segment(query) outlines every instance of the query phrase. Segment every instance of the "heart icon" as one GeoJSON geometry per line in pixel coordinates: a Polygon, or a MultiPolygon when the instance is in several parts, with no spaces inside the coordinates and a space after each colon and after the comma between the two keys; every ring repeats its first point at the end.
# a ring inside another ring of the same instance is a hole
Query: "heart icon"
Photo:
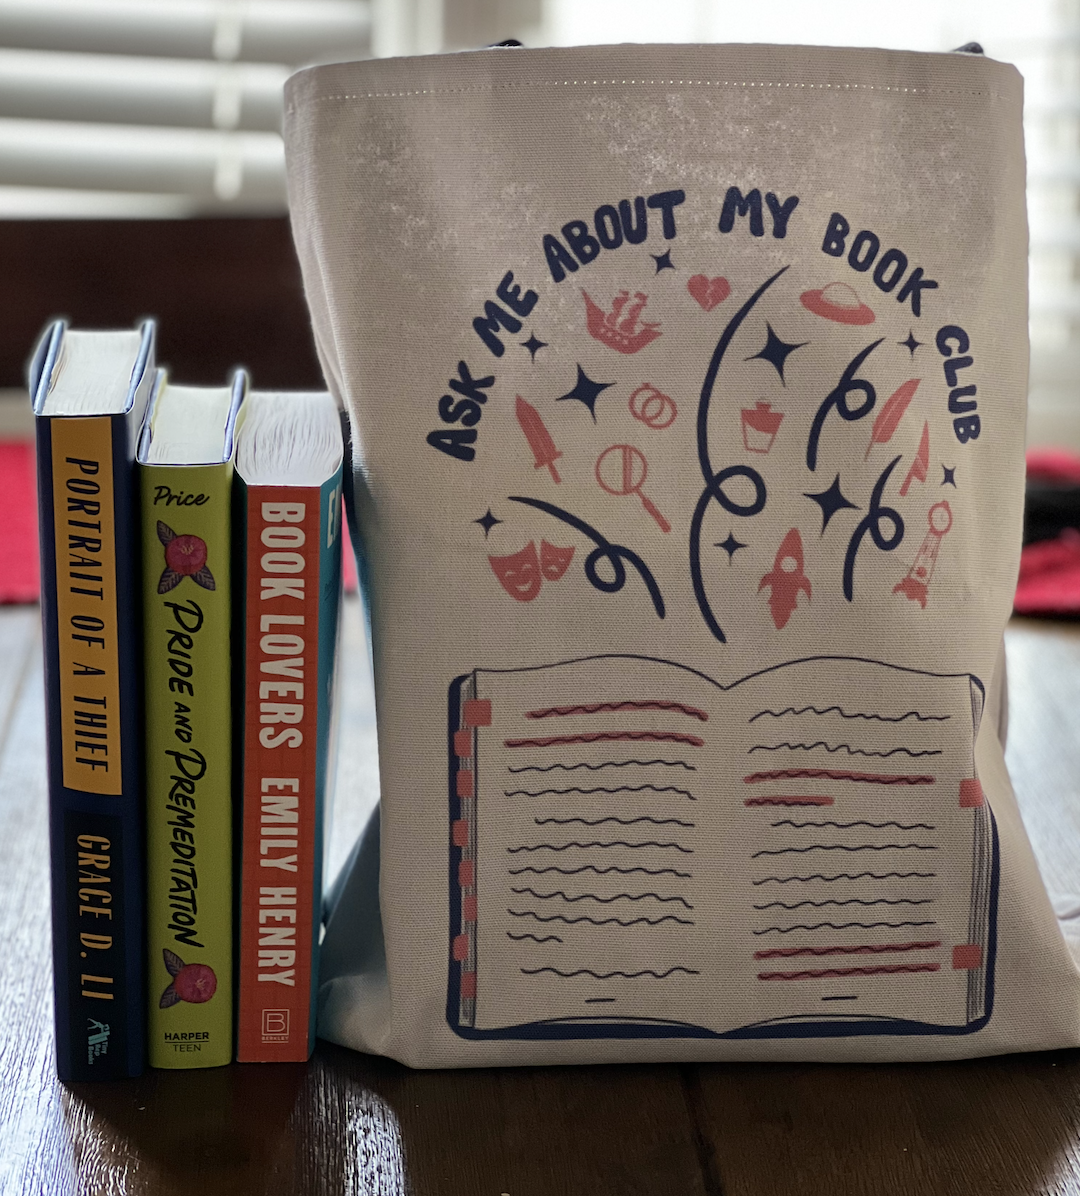
{"type": "Polygon", "coordinates": [[[690,278],[687,285],[687,289],[691,295],[705,311],[710,311],[730,295],[730,285],[725,277],[718,277],[710,279],[703,274],[699,274],[690,278]]]}

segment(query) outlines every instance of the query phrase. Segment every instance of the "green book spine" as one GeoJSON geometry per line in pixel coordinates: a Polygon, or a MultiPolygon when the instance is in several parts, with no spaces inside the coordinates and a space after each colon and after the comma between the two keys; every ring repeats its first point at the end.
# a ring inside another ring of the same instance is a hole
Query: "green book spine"
{"type": "Polygon", "coordinates": [[[207,466],[140,466],[142,522],[146,736],[148,959],[148,1056],[151,1066],[163,1068],[211,1067],[230,1063],[233,1053],[232,645],[230,495],[234,468],[230,463],[207,466]]]}

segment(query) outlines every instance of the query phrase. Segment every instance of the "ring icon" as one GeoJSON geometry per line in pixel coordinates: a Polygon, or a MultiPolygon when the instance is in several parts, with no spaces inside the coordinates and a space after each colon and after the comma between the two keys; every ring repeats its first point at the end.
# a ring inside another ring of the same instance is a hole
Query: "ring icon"
{"type": "Polygon", "coordinates": [[[661,430],[670,426],[677,418],[677,406],[670,397],[651,384],[644,384],[632,393],[629,402],[629,408],[634,418],[655,430],[661,430]]]}

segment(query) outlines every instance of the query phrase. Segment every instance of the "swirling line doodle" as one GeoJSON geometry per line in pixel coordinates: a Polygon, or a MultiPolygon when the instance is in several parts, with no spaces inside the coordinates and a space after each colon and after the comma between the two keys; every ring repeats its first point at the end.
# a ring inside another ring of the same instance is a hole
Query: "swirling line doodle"
{"type": "Polygon", "coordinates": [[[677,416],[677,408],[673,399],[651,384],[646,383],[636,389],[631,395],[629,401],[629,408],[632,415],[651,429],[660,430],[667,428],[674,422],[677,416]]]}
{"type": "Polygon", "coordinates": [[[746,517],[758,514],[765,506],[768,497],[765,483],[758,471],[747,465],[735,465],[714,472],[709,450],[708,437],[708,416],[716,380],[727,349],[743,321],[764,294],[790,267],[785,266],[765,281],[738,310],[723,330],[712,355],[702,387],[697,414],[697,446],[699,463],[704,485],[692,516],[689,539],[690,570],[695,597],[704,621],[715,638],[726,644],[726,637],[713,611],[705,591],[701,566],[701,540],[704,517],[710,503],[714,501],[731,514],[746,517]],[[741,505],[728,497],[724,488],[727,483],[738,477],[744,478],[754,489],[753,499],[741,505]]]}
{"type": "Polygon", "coordinates": [[[613,544],[594,528],[583,520],[561,508],[545,501],[522,496],[508,496],[508,500],[536,508],[575,528],[593,541],[597,547],[585,558],[584,568],[587,579],[594,588],[605,593],[615,593],[622,589],[626,580],[625,560],[637,570],[648,591],[658,617],[664,619],[666,611],[665,604],[659,588],[652,573],[640,556],[623,546],[613,544]],[[614,573],[610,580],[603,579],[598,572],[598,563],[605,559],[614,573]]]}
{"type": "Polygon", "coordinates": [[[872,384],[866,380],[856,377],[856,372],[874,349],[885,339],[881,338],[869,345],[853,358],[845,370],[838,384],[823,401],[814,417],[807,443],[807,467],[812,471],[816,470],[819,439],[826,418],[831,408],[835,407],[842,419],[851,422],[864,418],[873,410],[876,402],[876,392],[872,384]],[[860,406],[854,408],[848,407],[847,396],[855,391],[861,391],[865,399],[860,406]]]}
{"type": "Polygon", "coordinates": [[[876,547],[882,551],[893,551],[903,540],[905,527],[902,517],[895,509],[881,505],[881,499],[886,485],[892,472],[901,459],[899,454],[883,470],[872,492],[867,514],[859,523],[851,537],[845,557],[843,575],[843,586],[844,596],[849,602],[853,601],[853,580],[855,561],[863,539],[868,532],[876,547]],[[888,537],[881,531],[880,525],[884,519],[893,525],[888,537]]]}

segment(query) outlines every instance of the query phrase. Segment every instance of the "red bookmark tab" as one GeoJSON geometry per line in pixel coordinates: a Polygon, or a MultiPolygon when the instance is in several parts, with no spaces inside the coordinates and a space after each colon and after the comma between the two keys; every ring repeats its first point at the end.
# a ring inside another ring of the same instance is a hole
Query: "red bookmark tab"
{"type": "Polygon", "coordinates": [[[471,860],[460,860],[458,870],[458,877],[459,885],[464,888],[468,888],[473,886],[475,882],[475,863],[471,860]]]}
{"type": "Polygon", "coordinates": [[[456,775],[456,793],[459,798],[468,798],[474,796],[474,773],[467,770],[459,770],[456,775]]]}
{"type": "Polygon", "coordinates": [[[455,731],[453,738],[454,751],[457,756],[462,757],[471,757],[473,753],[473,741],[472,731],[468,729],[455,731]]]}
{"type": "Polygon", "coordinates": [[[462,916],[465,922],[474,923],[477,921],[477,896],[465,896],[462,902],[462,916]]]}
{"type": "Polygon", "coordinates": [[[461,976],[460,989],[460,994],[462,998],[476,998],[476,972],[463,972],[461,976]]]}
{"type": "Polygon", "coordinates": [[[452,958],[456,961],[460,962],[466,960],[468,956],[469,944],[469,935],[461,934],[454,937],[452,944],[452,958]]]}
{"type": "Polygon", "coordinates": [[[453,822],[451,828],[453,845],[460,848],[467,847],[469,842],[469,824],[467,820],[460,819],[453,822]]]}
{"type": "Polygon", "coordinates": [[[984,796],[982,786],[978,778],[960,780],[959,801],[960,808],[981,808],[984,804],[984,796]]]}
{"type": "Polygon", "coordinates": [[[981,944],[965,944],[954,946],[952,954],[952,966],[954,970],[969,970],[981,968],[983,960],[983,952],[981,944]]]}
{"type": "Polygon", "coordinates": [[[463,707],[464,720],[467,727],[491,726],[492,721],[492,714],[491,701],[486,699],[469,699],[464,702],[463,707]]]}

